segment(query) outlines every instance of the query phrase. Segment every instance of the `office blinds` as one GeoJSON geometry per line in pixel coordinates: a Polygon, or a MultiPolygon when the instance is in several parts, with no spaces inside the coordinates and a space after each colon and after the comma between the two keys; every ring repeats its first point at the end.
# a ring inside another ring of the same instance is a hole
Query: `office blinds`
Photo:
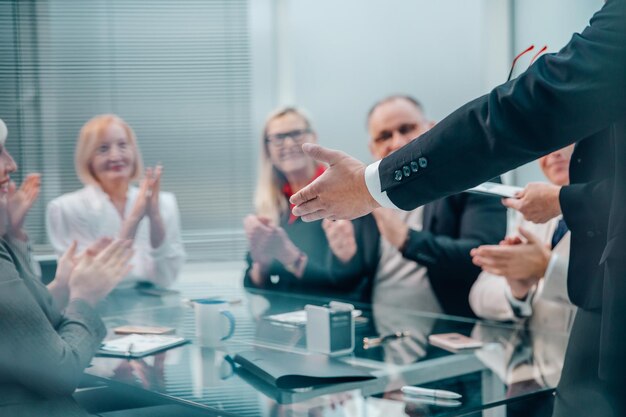
{"type": "Polygon", "coordinates": [[[115,113],[124,118],[135,130],[146,166],[163,163],[162,189],[176,194],[181,212],[183,236],[190,259],[221,260],[242,259],[245,246],[240,219],[250,211],[253,189],[256,137],[251,127],[251,71],[247,0],[101,0],[81,1],[65,0],[33,1],[16,0],[0,2],[0,117],[7,123],[10,132],[7,146],[19,164],[18,181],[28,172],[41,172],[43,176],[42,192],[27,221],[27,230],[39,251],[49,250],[45,229],[45,206],[54,197],[81,187],[73,168],[73,152],[79,129],[92,116],[103,113],[115,113]]]}

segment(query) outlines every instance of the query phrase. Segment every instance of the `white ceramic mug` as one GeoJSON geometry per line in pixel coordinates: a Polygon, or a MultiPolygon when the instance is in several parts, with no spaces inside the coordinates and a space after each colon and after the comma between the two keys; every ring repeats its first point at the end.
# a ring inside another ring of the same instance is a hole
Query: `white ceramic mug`
{"type": "Polygon", "coordinates": [[[216,347],[220,345],[222,341],[226,340],[233,336],[235,329],[235,319],[232,313],[226,309],[229,304],[226,300],[212,299],[194,300],[194,304],[196,327],[196,333],[198,344],[205,347],[216,347]]]}

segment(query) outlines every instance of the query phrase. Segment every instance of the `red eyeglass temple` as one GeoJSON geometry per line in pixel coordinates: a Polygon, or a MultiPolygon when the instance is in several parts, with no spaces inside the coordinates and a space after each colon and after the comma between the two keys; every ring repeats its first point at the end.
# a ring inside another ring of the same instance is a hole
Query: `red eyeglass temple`
{"type": "Polygon", "coordinates": [[[518,61],[520,57],[532,50],[534,49],[534,45],[530,45],[527,49],[518,54],[514,59],[511,66],[509,74],[507,78],[507,82],[510,81],[517,61],[518,61]]]}
{"type": "Polygon", "coordinates": [[[530,63],[531,66],[532,64],[541,54],[547,50],[547,45],[544,45],[534,56],[531,60],[530,63]]]}

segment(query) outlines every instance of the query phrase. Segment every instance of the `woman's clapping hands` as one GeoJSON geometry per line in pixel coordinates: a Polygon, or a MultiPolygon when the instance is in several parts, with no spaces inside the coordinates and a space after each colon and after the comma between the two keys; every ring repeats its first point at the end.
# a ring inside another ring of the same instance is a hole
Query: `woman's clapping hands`
{"type": "Polygon", "coordinates": [[[70,299],[82,299],[93,306],[107,295],[131,270],[130,261],[133,255],[132,242],[127,240],[114,240],[107,243],[100,242],[101,249],[92,247],[79,256],[76,260],[68,281],[70,299]]]}

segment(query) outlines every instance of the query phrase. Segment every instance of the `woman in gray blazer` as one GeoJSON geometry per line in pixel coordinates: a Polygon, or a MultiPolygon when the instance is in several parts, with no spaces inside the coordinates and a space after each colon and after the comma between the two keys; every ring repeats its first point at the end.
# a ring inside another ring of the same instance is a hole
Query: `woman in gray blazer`
{"type": "Polygon", "coordinates": [[[24,217],[37,197],[39,189],[39,176],[29,176],[18,191],[9,177],[18,167],[4,146],[7,129],[0,119],[0,345],[0,392],[13,392],[17,390],[26,394],[50,396],[71,394],[77,386],[84,369],[89,363],[106,332],[105,328],[94,309],[95,304],[110,292],[129,269],[128,262],[132,254],[129,242],[103,240],[78,256],[74,244],[60,260],[57,275],[50,285],[50,290],[43,285],[34,271],[26,236],[22,228],[24,217]]]}

